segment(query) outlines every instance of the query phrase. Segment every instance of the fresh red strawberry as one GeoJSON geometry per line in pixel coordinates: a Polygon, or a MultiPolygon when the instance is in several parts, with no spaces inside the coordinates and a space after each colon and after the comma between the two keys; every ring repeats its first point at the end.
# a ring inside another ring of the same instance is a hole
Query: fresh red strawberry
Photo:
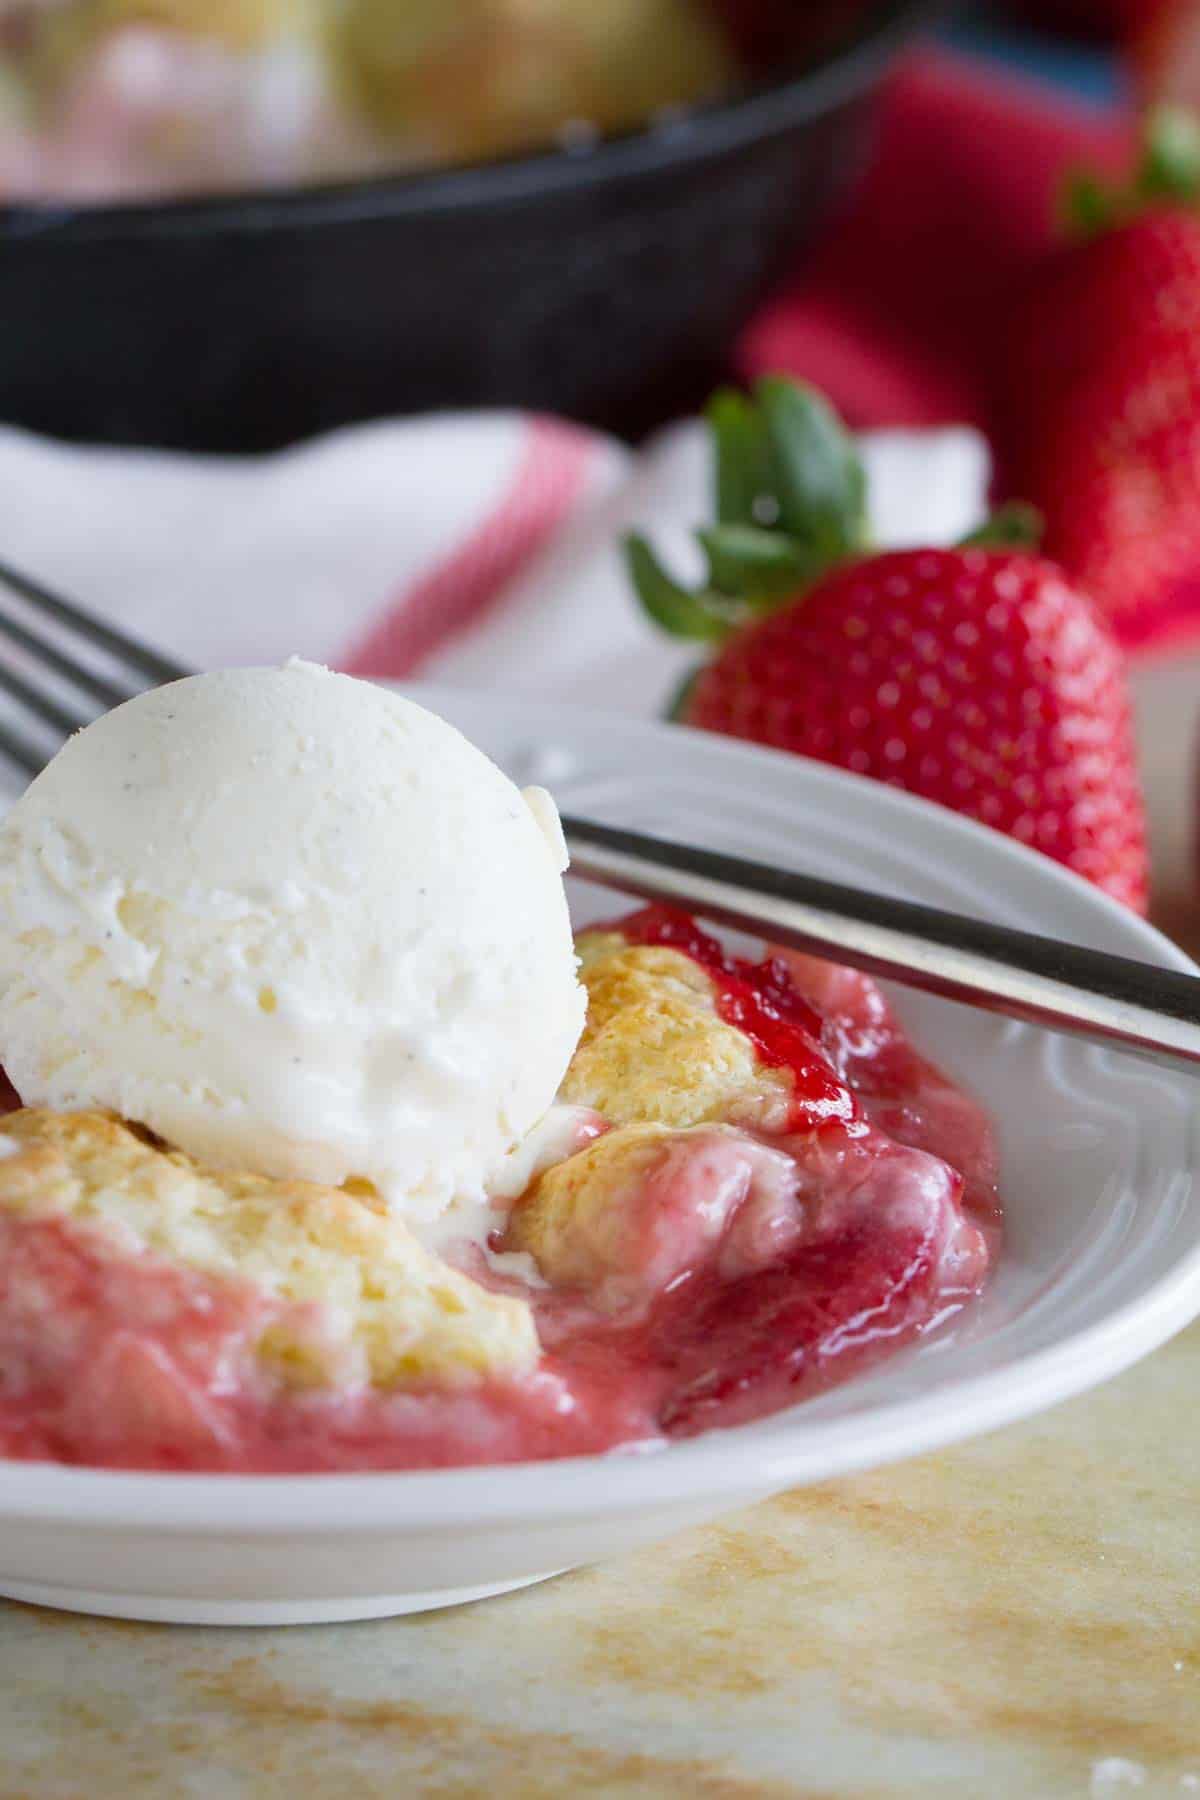
{"type": "Polygon", "coordinates": [[[1144,825],[1121,652],[1093,607],[1052,562],[980,539],[957,548],[865,553],[863,473],[851,440],[820,397],[785,381],[767,380],[756,389],[756,404],[726,392],[709,409],[717,439],[718,526],[698,534],[709,561],[709,585],[694,594],[667,577],[643,538],[629,540],[630,571],[648,612],[669,631],[710,641],[716,652],[680,694],[675,715],[687,723],[810,756],[923,795],[1032,844],[1141,911],[1148,897],[1144,825]]]}
{"type": "Polygon", "coordinates": [[[1191,205],[1200,194],[1200,134],[1190,119],[1167,111],[1152,120],[1141,166],[1128,190],[1109,194],[1092,181],[1077,183],[1074,211],[1087,234],[1057,252],[1036,273],[1028,295],[1015,310],[1002,371],[999,431],[1006,481],[1037,504],[1046,519],[1046,550],[1092,596],[1128,644],[1163,639],[1194,608],[1200,580],[1200,215],[1191,205]]]}

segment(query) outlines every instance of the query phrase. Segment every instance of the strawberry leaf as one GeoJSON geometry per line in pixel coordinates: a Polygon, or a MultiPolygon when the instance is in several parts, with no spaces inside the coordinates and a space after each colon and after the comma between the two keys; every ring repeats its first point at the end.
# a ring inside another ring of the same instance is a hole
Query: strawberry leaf
{"type": "Polygon", "coordinates": [[[696,532],[708,563],[708,583],[691,592],[668,575],[645,538],[635,534],[625,541],[627,565],[641,604],[652,619],[671,634],[717,644],[741,623],[804,593],[837,563],[864,550],[867,541],[865,475],[854,440],[825,400],[815,390],[779,377],[760,381],[751,399],[729,388],[716,392],[706,410],[713,437],[717,524],[696,532]]]}
{"type": "Polygon", "coordinates": [[[1118,215],[1117,196],[1101,181],[1087,171],[1075,171],[1068,176],[1063,195],[1061,211],[1063,223],[1072,234],[1087,237],[1097,236],[1114,224],[1118,215]]]}
{"type": "Polygon", "coordinates": [[[1040,545],[1044,531],[1044,518],[1037,508],[1025,502],[1015,501],[995,509],[978,529],[960,540],[959,548],[1003,548],[1036,550],[1040,545]]]}
{"type": "Polygon", "coordinates": [[[1195,201],[1200,193],[1200,124],[1192,113],[1180,107],[1162,106],[1151,111],[1146,120],[1141,161],[1136,178],[1135,197],[1141,201],[1168,200],[1195,201]]]}
{"type": "Polygon", "coordinates": [[[715,508],[720,525],[750,525],[758,521],[762,502],[770,496],[771,476],[770,456],[762,424],[752,403],[737,390],[727,388],[716,391],[705,410],[714,441],[715,508]]]}
{"type": "Polygon", "coordinates": [[[665,719],[674,722],[686,722],[687,707],[704,665],[689,671],[681,680],[672,695],[664,714],[665,719]]]}
{"type": "Polygon", "coordinates": [[[793,594],[820,573],[823,561],[803,545],[783,533],[749,525],[723,525],[697,531],[697,537],[707,556],[711,587],[752,607],[793,594]]]}
{"type": "Polygon", "coordinates": [[[654,621],[673,636],[712,642],[721,641],[727,634],[733,618],[727,604],[722,606],[720,600],[706,592],[692,593],[668,576],[646,539],[639,534],[630,534],[625,540],[625,552],[629,574],[643,608],[654,621]]]}
{"type": "Polygon", "coordinates": [[[780,528],[831,563],[862,548],[866,540],[865,475],[853,441],[825,400],[812,388],[778,377],[766,377],[757,384],[755,393],[771,456],[780,528]]]}
{"type": "Polygon", "coordinates": [[[1112,182],[1087,171],[1072,171],[1063,190],[1062,219],[1071,232],[1088,238],[1128,222],[1148,207],[1177,204],[1194,205],[1200,200],[1200,121],[1187,109],[1166,105],[1148,111],[1143,123],[1139,161],[1131,179],[1112,182]]]}

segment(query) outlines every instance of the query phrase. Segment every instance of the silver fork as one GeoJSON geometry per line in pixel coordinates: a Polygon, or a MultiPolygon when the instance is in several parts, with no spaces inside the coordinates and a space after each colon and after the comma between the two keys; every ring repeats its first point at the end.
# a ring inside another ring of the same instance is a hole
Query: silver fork
{"type": "MultiPolygon", "coordinates": [[[[629,894],[680,906],[727,925],[955,1000],[1122,1048],[1142,1058],[1195,1071],[1200,1065],[1200,978],[708,850],[669,842],[623,828],[565,816],[563,820],[575,875],[629,894]]],[[[29,776],[37,773],[61,740],[107,707],[190,672],[183,665],[137,641],[20,571],[0,561],[0,587],[9,593],[0,605],[0,688],[26,717],[18,725],[0,718],[0,754],[29,776]]]]}
{"type": "Polygon", "coordinates": [[[37,774],[65,738],[97,716],[150,687],[181,678],[193,671],[139,642],[12,565],[0,560],[0,689],[13,703],[6,717],[0,716],[0,755],[29,777],[37,774]]]}

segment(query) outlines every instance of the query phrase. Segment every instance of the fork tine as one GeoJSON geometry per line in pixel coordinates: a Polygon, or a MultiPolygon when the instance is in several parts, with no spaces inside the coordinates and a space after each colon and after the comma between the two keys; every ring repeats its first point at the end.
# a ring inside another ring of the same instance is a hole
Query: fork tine
{"type": "Polygon", "coordinates": [[[109,708],[119,705],[131,697],[130,692],[80,663],[19,620],[9,617],[0,610],[0,639],[6,637],[30,653],[43,665],[53,669],[78,688],[91,694],[109,708]]]}
{"type": "Polygon", "coordinates": [[[120,659],[156,684],[177,680],[187,675],[189,670],[130,638],[4,561],[0,560],[0,580],[46,615],[71,628],[120,659]]]}
{"type": "Polygon", "coordinates": [[[69,736],[88,722],[87,717],[73,713],[50,697],[40,691],[13,670],[0,663],[0,689],[6,691],[32,713],[50,725],[63,737],[69,736]]]}
{"type": "Polygon", "coordinates": [[[6,758],[20,770],[31,777],[36,776],[45,766],[48,760],[47,753],[21,734],[11,729],[0,719],[0,757],[6,758]]]}

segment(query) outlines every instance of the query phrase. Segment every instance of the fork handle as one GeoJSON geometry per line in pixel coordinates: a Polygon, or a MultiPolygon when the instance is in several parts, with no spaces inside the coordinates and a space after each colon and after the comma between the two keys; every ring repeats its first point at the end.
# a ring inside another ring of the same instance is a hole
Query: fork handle
{"type": "Polygon", "coordinates": [[[675,844],[630,830],[563,816],[573,875],[650,900],[682,906],[717,922],[956,1001],[1107,1044],[1166,1066],[1200,1070],[1200,977],[1093,950],[713,851],[675,844]]]}

